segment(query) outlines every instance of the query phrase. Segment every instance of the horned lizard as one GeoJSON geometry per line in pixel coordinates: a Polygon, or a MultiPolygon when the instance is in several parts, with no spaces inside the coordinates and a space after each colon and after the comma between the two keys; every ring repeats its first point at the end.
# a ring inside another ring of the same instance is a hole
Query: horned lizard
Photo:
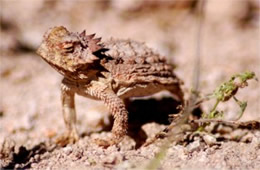
{"type": "Polygon", "coordinates": [[[178,100],[183,101],[183,94],[181,87],[182,81],[174,74],[172,65],[167,64],[164,57],[156,53],[150,48],[148,48],[145,44],[131,40],[112,39],[102,42],[100,38],[94,38],[95,34],[86,35],[85,31],[78,33],[69,32],[64,26],[59,26],[50,29],[45,33],[44,38],[37,52],[41,57],[55,69],[64,76],[61,85],[61,96],[63,117],[66,125],[67,131],[59,141],[69,143],[77,141],[79,137],[76,127],[76,114],[74,100],[75,94],[81,95],[90,98],[103,101],[108,108],[114,118],[114,122],[112,130],[112,137],[106,140],[102,139],[95,140],[98,144],[105,147],[119,143],[127,133],[128,125],[128,112],[125,106],[125,100],[132,97],[144,96],[151,95],[160,91],[166,90],[172,93],[178,100]]]}

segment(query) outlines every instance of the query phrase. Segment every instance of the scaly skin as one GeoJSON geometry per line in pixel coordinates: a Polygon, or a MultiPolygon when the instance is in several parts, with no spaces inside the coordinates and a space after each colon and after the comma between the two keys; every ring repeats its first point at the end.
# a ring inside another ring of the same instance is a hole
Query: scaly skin
{"type": "Polygon", "coordinates": [[[94,38],[94,34],[90,35],[86,35],[84,30],[81,34],[70,32],[62,26],[52,28],[44,35],[44,39],[37,52],[40,56],[59,72],[64,76],[61,86],[63,115],[67,129],[67,133],[57,141],[63,145],[77,141],[79,138],[76,126],[76,116],[74,100],[75,93],[77,94],[97,100],[101,100],[109,109],[114,118],[114,124],[112,130],[112,137],[106,140],[98,139],[95,141],[100,145],[106,147],[120,142],[127,133],[128,123],[128,111],[126,110],[124,100],[133,97],[145,96],[153,94],[163,90],[168,90],[174,97],[183,103],[183,93],[180,87],[182,83],[173,72],[172,66],[166,63],[164,57],[156,53],[145,45],[145,44],[130,40],[123,40],[113,39],[103,42],[98,38],[94,38]]]}

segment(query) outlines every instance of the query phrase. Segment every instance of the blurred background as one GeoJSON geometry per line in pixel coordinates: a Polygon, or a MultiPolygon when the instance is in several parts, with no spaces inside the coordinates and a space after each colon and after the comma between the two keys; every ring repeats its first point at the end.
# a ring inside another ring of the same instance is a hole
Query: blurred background
{"type": "MultiPolygon", "coordinates": [[[[167,57],[168,61],[176,65],[176,73],[185,83],[184,89],[187,93],[191,88],[194,64],[196,59],[198,42],[201,46],[200,57],[201,61],[200,70],[200,91],[205,94],[212,92],[219,84],[228,79],[234,74],[249,70],[254,71],[259,78],[260,72],[260,33],[259,28],[260,0],[210,0],[204,1],[201,16],[199,12],[200,0],[111,0],[104,1],[100,0],[77,0],[73,1],[49,0],[1,0],[0,21],[1,28],[0,35],[0,50],[1,54],[0,77],[1,100],[0,105],[0,136],[15,135],[27,130],[27,135],[37,137],[57,131],[64,128],[63,121],[61,116],[59,86],[61,76],[34,53],[41,42],[43,34],[50,28],[54,26],[62,25],[74,32],[80,32],[85,29],[88,34],[94,33],[103,40],[113,37],[137,40],[145,43],[167,57]],[[199,19],[202,19],[200,37],[198,37],[199,19]],[[53,124],[47,127],[46,124],[53,124]]],[[[101,104],[77,96],[78,119],[82,131],[99,125],[103,116],[102,112],[107,112],[101,104]],[[88,128],[82,124],[88,124],[88,128]],[[90,112],[94,114],[85,114],[90,112]]],[[[239,99],[248,101],[248,107],[241,120],[260,120],[260,93],[259,82],[250,81],[249,86],[238,94],[239,99]]],[[[232,119],[239,110],[234,101],[219,107],[227,113],[227,119],[232,119]]],[[[208,103],[203,106],[206,111],[213,103],[208,103]]],[[[19,137],[25,139],[24,134],[19,137]]]]}

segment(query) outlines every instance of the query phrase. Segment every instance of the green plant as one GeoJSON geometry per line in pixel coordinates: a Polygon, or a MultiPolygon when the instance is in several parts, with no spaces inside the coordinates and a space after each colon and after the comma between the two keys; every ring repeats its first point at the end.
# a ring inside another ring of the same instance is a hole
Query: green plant
{"type": "Polygon", "coordinates": [[[247,102],[238,100],[235,96],[240,88],[244,88],[244,87],[248,86],[248,80],[255,78],[255,73],[250,71],[246,71],[246,72],[238,74],[235,75],[231,77],[229,81],[223,83],[218,87],[214,90],[213,95],[212,93],[209,97],[209,99],[214,98],[216,101],[214,105],[209,114],[204,114],[203,118],[207,118],[210,119],[220,117],[222,117],[224,113],[222,111],[218,111],[217,108],[220,102],[225,102],[233,98],[239,106],[240,108],[240,112],[238,117],[237,120],[241,118],[247,106],[247,102]]]}

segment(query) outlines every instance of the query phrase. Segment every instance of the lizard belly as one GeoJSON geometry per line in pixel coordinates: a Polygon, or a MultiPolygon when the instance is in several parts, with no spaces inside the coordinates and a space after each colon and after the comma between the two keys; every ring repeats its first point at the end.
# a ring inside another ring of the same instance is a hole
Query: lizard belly
{"type": "Polygon", "coordinates": [[[117,96],[118,96],[123,99],[133,97],[141,97],[150,95],[154,94],[163,90],[166,90],[165,86],[157,83],[150,83],[148,84],[138,84],[133,86],[127,87],[122,87],[116,92],[117,96]]]}

